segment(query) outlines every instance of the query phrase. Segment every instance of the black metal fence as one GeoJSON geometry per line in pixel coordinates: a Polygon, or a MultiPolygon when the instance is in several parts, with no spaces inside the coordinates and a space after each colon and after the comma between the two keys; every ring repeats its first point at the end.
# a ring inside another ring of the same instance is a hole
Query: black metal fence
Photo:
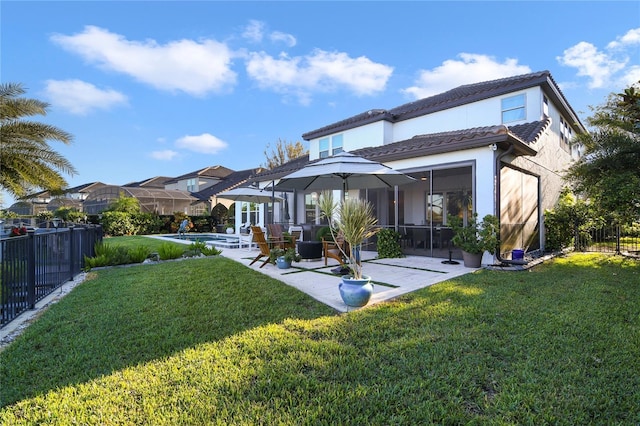
{"type": "Polygon", "coordinates": [[[27,235],[0,239],[0,329],[26,310],[34,308],[36,303],[60,287],[64,282],[72,280],[83,271],[85,256],[93,257],[95,253],[94,248],[96,242],[102,239],[102,227],[90,225],[56,229],[40,229],[28,232],[27,235]]]}
{"type": "Polygon", "coordinates": [[[590,252],[606,252],[636,256],[640,256],[640,225],[637,224],[628,226],[607,225],[585,229],[576,230],[574,238],[574,249],[577,251],[590,252]]]}

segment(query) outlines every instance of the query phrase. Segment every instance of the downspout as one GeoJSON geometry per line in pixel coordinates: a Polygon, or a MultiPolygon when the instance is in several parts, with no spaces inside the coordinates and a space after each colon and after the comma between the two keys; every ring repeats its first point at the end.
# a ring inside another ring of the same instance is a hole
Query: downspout
{"type": "MultiPolygon", "coordinates": [[[[515,149],[514,143],[510,143],[508,149],[496,156],[495,165],[495,176],[494,176],[496,188],[496,215],[499,224],[501,220],[501,167],[502,159],[508,155],[512,154],[515,149]]],[[[496,248],[496,258],[501,264],[520,265],[525,265],[527,262],[523,260],[509,260],[501,258],[500,248],[501,244],[500,237],[500,233],[498,233],[498,240],[496,248]]]]}

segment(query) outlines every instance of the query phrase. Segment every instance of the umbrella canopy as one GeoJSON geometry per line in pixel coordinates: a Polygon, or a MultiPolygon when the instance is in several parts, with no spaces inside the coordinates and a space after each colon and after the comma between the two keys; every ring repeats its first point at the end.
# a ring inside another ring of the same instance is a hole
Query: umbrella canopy
{"type": "Polygon", "coordinates": [[[283,198],[277,197],[270,192],[266,192],[259,189],[248,187],[240,187],[228,191],[217,194],[217,198],[223,198],[228,200],[258,203],[280,202],[283,198]]]}
{"type": "Polygon", "coordinates": [[[415,179],[378,162],[371,161],[347,152],[343,152],[308,165],[282,178],[274,187],[279,190],[319,190],[340,189],[346,192],[349,188],[356,189],[392,187],[413,182],[415,179]]]}

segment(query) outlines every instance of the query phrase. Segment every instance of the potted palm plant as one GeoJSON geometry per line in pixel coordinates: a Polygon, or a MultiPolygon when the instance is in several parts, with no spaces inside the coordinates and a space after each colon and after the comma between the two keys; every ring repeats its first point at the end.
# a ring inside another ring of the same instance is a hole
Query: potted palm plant
{"type": "Polygon", "coordinates": [[[478,221],[477,213],[474,213],[465,225],[460,217],[449,215],[447,219],[454,232],[452,240],[453,244],[462,250],[464,265],[467,267],[477,268],[481,266],[482,256],[486,250],[493,255],[496,251],[498,243],[499,225],[497,217],[493,215],[487,215],[483,217],[482,221],[478,221]]]}
{"type": "Polygon", "coordinates": [[[324,191],[319,198],[319,206],[322,213],[327,218],[333,239],[336,240],[336,232],[341,234],[347,246],[339,248],[349,261],[350,274],[342,276],[342,281],[339,286],[340,293],[343,300],[348,306],[360,307],[367,304],[373,292],[373,288],[370,277],[363,274],[362,263],[360,259],[360,253],[363,241],[379,232],[377,221],[373,213],[373,206],[365,200],[351,198],[344,200],[339,205],[333,201],[333,193],[329,191],[324,191]]]}

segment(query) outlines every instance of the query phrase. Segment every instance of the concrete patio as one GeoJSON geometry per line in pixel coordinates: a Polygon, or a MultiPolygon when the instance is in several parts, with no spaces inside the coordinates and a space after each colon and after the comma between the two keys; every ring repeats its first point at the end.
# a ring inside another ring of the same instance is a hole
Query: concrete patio
{"type": "MultiPolygon", "coordinates": [[[[442,264],[443,259],[419,256],[408,256],[403,258],[381,259],[376,259],[377,252],[366,251],[362,253],[364,274],[371,276],[374,287],[374,293],[368,306],[462,275],[472,272],[476,269],[463,267],[462,262],[457,265],[442,264]]],[[[341,312],[347,312],[356,308],[349,307],[342,301],[338,287],[340,276],[334,274],[330,271],[338,266],[338,262],[330,260],[325,267],[324,259],[308,261],[294,262],[291,269],[279,269],[274,265],[268,264],[260,269],[263,259],[249,266],[251,262],[258,254],[258,250],[236,249],[223,249],[222,256],[235,260],[257,271],[283,282],[308,294],[317,300],[341,312]]]]}

